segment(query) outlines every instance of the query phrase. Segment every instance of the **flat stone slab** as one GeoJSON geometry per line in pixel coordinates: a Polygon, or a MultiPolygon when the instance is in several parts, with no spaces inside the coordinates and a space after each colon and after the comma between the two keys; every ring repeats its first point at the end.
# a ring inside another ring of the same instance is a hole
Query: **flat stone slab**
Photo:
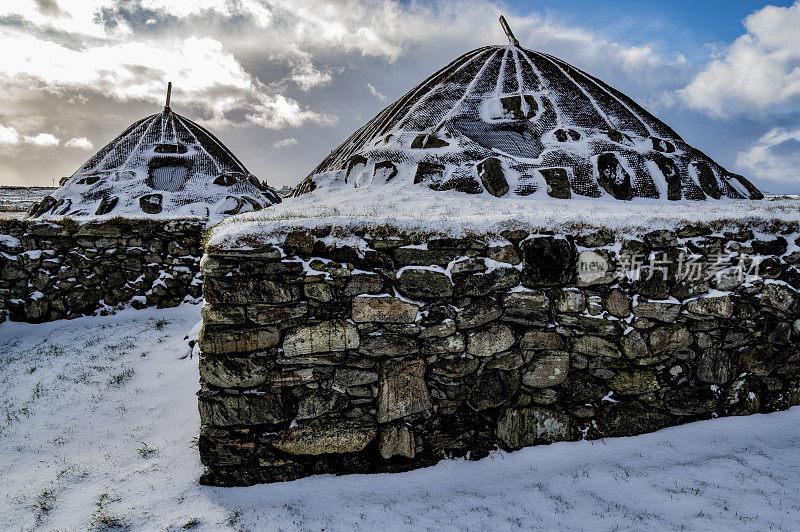
{"type": "Polygon", "coordinates": [[[355,297],[352,302],[352,318],[356,323],[368,322],[391,323],[413,323],[416,319],[420,306],[406,302],[399,298],[393,297],[355,297]]]}
{"type": "Polygon", "coordinates": [[[289,358],[317,353],[338,352],[359,348],[360,342],[357,328],[353,324],[340,320],[331,320],[311,326],[296,327],[287,332],[283,343],[284,355],[289,358]]]}
{"type": "Polygon", "coordinates": [[[379,423],[383,423],[418,413],[430,410],[432,406],[427,386],[424,379],[425,371],[425,362],[419,358],[414,360],[391,360],[383,363],[381,370],[381,379],[379,385],[377,418],[379,423]]]}
{"type": "Polygon", "coordinates": [[[374,422],[358,419],[353,420],[345,419],[329,419],[320,418],[301,423],[296,426],[278,434],[277,438],[270,442],[273,447],[284,452],[295,455],[312,455],[350,453],[361,451],[374,440],[377,435],[377,426],[374,422]]]}

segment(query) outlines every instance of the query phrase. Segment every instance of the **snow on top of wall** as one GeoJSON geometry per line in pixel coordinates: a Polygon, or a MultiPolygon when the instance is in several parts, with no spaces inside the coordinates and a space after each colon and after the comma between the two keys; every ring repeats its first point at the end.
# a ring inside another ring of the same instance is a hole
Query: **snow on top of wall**
{"type": "Polygon", "coordinates": [[[470,234],[499,235],[501,231],[508,229],[567,231],[583,228],[604,228],[633,235],[659,228],[675,228],[685,224],[716,224],[733,227],[749,226],[756,229],[778,223],[800,223],[800,196],[769,197],[763,200],[727,200],[716,202],[680,201],[670,202],[638,198],[624,203],[611,199],[554,199],[541,194],[535,201],[516,197],[497,198],[487,193],[470,195],[454,191],[436,191],[397,180],[382,187],[354,188],[329,183],[310,193],[256,213],[247,213],[225,219],[211,230],[209,244],[216,247],[254,245],[260,241],[269,242],[273,235],[297,228],[334,227],[341,234],[388,225],[402,231],[459,236],[470,234]]]}

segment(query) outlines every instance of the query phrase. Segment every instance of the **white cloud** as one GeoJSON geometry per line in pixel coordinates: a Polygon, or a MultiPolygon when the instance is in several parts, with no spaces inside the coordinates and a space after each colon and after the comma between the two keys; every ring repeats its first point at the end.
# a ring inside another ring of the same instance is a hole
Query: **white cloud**
{"type": "Polygon", "coordinates": [[[20,143],[21,139],[20,135],[16,129],[12,127],[7,127],[0,124],[0,145],[16,145],[20,143]]]}
{"type": "Polygon", "coordinates": [[[218,125],[225,122],[225,113],[231,109],[244,108],[249,110],[254,122],[268,128],[277,128],[309,122],[330,123],[326,117],[305,109],[295,101],[279,94],[274,95],[267,86],[248,73],[222,43],[214,39],[190,37],[180,42],[157,44],[146,42],[129,42],[96,46],[78,50],[28,35],[0,35],[0,49],[22,50],[21,54],[0,54],[0,72],[3,78],[25,84],[42,84],[48,92],[57,93],[66,89],[92,90],[119,100],[142,99],[161,103],[166,83],[171,80],[175,89],[173,101],[186,106],[193,105],[206,109],[214,115],[210,121],[218,125]]]}
{"type": "Polygon", "coordinates": [[[210,12],[229,17],[240,15],[248,15],[254,19],[260,27],[268,27],[272,19],[272,13],[269,7],[256,0],[189,0],[169,2],[166,8],[164,0],[142,0],[141,3],[144,8],[158,12],[182,18],[186,18],[191,16],[204,15],[210,12]]]}
{"type": "Polygon", "coordinates": [[[367,83],[367,87],[368,87],[372,95],[376,97],[381,102],[385,103],[389,100],[388,99],[385,95],[376,89],[371,83],[367,83]]]}
{"type": "Polygon", "coordinates": [[[60,139],[49,133],[40,133],[33,135],[21,135],[17,129],[11,126],[6,126],[0,125],[0,146],[18,146],[24,144],[28,144],[40,147],[51,147],[60,145],[60,139]]]}
{"type": "Polygon", "coordinates": [[[691,107],[719,117],[732,111],[753,110],[764,110],[774,106],[796,103],[800,96],[800,0],[788,7],[767,6],[750,15],[743,21],[748,33],[739,37],[720,57],[713,60],[680,92],[682,99],[691,107]]]}
{"type": "Polygon", "coordinates": [[[796,183],[800,177],[800,128],[791,130],[792,129],[775,128],[766,133],[757,143],[748,150],[739,154],[737,158],[737,165],[747,170],[753,175],[760,178],[796,183]]]}
{"type": "Polygon", "coordinates": [[[93,144],[88,138],[84,137],[76,137],[72,138],[65,142],[64,146],[68,148],[72,148],[85,150],[89,150],[93,148],[93,144]]]}
{"type": "MultiPolygon", "coordinates": [[[[107,37],[110,33],[98,22],[97,15],[100,9],[110,7],[114,4],[114,0],[58,0],[56,9],[42,9],[36,2],[28,0],[21,1],[10,1],[0,2],[0,16],[14,16],[21,17],[33,25],[62,32],[73,33],[100,38],[107,37]]],[[[121,24],[117,29],[117,33],[126,33],[129,29],[121,24]]]]}
{"type": "Polygon", "coordinates": [[[28,136],[24,137],[24,141],[39,147],[52,147],[60,145],[60,140],[53,135],[48,133],[40,133],[34,136],[28,136]]]}
{"type": "Polygon", "coordinates": [[[336,117],[302,109],[298,103],[281,95],[271,98],[265,98],[253,107],[253,112],[246,115],[246,119],[267,129],[280,129],[289,126],[297,127],[306,122],[314,122],[329,126],[336,122],[336,117]]]}
{"type": "Polygon", "coordinates": [[[273,143],[273,147],[278,150],[294,146],[298,144],[297,138],[292,137],[282,139],[273,143]]]}

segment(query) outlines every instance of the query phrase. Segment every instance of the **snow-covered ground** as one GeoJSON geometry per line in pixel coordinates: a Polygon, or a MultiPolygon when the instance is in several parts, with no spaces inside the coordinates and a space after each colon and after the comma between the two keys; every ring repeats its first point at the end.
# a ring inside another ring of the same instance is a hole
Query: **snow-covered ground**
{"type": "Polygon", "coordinates": [[[312,192],[260,211],[226,218],[212,230],[212,244],[222,246],[244,241],[254,244],[290,227],[304,227],[333,226],[343,235],[350,235],[357,229],[389,225],[406,231],[460,236],[470,234],[498,234],[505,229],[549,230],[572,231],[583,228],[606,228],[633,235],[662,228],[673,228],[689,223],[710,224],[716,228],[748,226],[756,230],[788,222],[800,222],[800,196],[773,196],[760,200],[743,200],[671,201],[639,198],[625,202],[606,197],[597,199],[578,197],[569,200],[552,198],[542,194],[525,197],[495,197],[487,193],[472,195],[454,191],[434,191],[424,186],[407,183],[397,179],[379,186],[355,188],[348,184],[325,182],[312,192]]]}
{"type": "Polygon", "coordinates": [[[185,336],[196,336],[200,306],[186,304],[174,309],[126,310],[109,317],[89,317],[37,325],[13,323],[0,324],[0,529],[73,529],[125,527],[150,530],[201,529],[282,530],[511,529],[754,529],[798,530],[800,524],[800,408],[774,414],[712,420],[636,437],[541,446],[509,454],[498,452],[481,461],[450,460],[427,469],[400,474],[313,477],[289,483],[239,488],[210,488],[196,483],[202,471],[196,446],[199,418],[194,394],[198,387],[197,356],[182,358],[190,352],[185,336]]]}
{"type": "Polygon", "coordinates": [[[52,192],[55,189],[47,187],[24,187],[0,186],[0,219],[7,218],[16,218],[24,216],[36,202],[40,201],[44,196],[52,192]]]}

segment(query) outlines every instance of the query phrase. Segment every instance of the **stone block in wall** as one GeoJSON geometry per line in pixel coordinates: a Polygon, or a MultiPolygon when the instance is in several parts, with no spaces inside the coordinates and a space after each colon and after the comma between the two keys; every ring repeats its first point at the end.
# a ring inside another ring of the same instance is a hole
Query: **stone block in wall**
{"type": "Polygon", "coordinates": [[[242,306],[224,305],[212,305],[206,302],[201,309],[201,314],[204,324],[213,325],[240,325],[246,322],[246,308],[242,306]]]}
{"type": "Polygon", "coordinates": [[[217,330],[204,327],[200,336],[200,348],[203,353],[210,354],[243,353],[258,351],[278,346],[280,339],[280,329],[273,327],[266,327],[247,329],[229,329],[217,330]]]}
{"type": "Polygon", "coordinates": [[[564,348],[564,341],[561,335],[553,331],[527,330],[520,340],[519,347],[524,350],[559,350],[564,348]]]}
{"type": "Polygon", "coordinates": [[[456,323],[459,329],[470,329],[484,325],[502,316],[502,311],[492,298],[479,298],[474,300],[467,306],[457,313],[456,318],[456,323]]]}
{"type": "Polygon", "coordinates": [[[25,311],[27,316],[31,321],[36,322],[43,321],[46,317],[50,307],[50,302],[42,297],[34,299],[32,298],[25,301],[25,311]]]}
{"type": "Polygon", "coordinates": [[[434,266],[445,267],[452,261],[461,255],[461,252],[457,250],[433,250],[414,248],[407,248],[403,247],[394,249],[393,253],[395,261],[398,266],[434,266]]]}
{"type": "Polygon", "coordinates": [[[612,357],[616,358],[621,357],[619,346],[614,342],[598,336],[587,335],[575,338],[572,343],[572,347],[575,352],[584,354],[589,356],[612,357]]]}
{"type": "Polygon", "coordinates": [[[678,246],[678,241],[674,232],[667,230],[656,230],[645,234],[644,236],[644,240],[648,245],[654,249],[661,249],[670,248],[678,246]]]}
{"type": "Polygon", "coordinates": [[[348,368],[337,368],[334,375],[333,386],[344,389],[356,386],[362,386],[379,382],[379,377],[378,372],[366,369],[348,368]]]}
{"type": "Polygon", "coordinates": [[[379,294],[385,291],[384,282],[382,278],[378,275],[370,274],[354,274],[346,282],[342,291],[342,297],[351,297],[363,294],[379,294]]]}
{"type": "Polygon", "coordinates": [[[504,324],[494,323],[470,333],[467,338],[467,352],[475,356],[486,357],[510,349],[515,342],[514,334],[511,328],[504,324]]]}
{"type": "Polygon", "coordinates": [[[382,457],[387,460],[395,456],[400,456],[406,458],[414,458],[415,454],[415,440],[413,432],[403,423],[394,423],[381,426],[379,431],[378,442],[379,452],[382,457]]]}
{"type": "Polygon", "coordinates": [[[273,364],[270,358],[265,356],[233,357],[222,357],[208,356],[202,351],[199,362],[200,376],[201,380],[210,385],[222,388],[250,388],[262,385],[268,380],[273,364]]]}
{"type": "Polygon", "coordinates": [[[362,335],[358,349],[359,354],[369,357],[393,357],[415,355],[419,353],[419,347],[415,338],[406,336],[386,333],[374,334],[362,335]]]}
{"type": "Polygon", "coordinates": [[[291,303],[300,300],[300,288],[295,285],[286,284],[268,279],[247,277],[247,278],[212,278],[204,279],[204,295],[207,301],[214,303],[244,305],[260,303],[273,304],[291,303]]]}
{"type": "Polygon", "coordinates": [[[609,386],[615,393],[622,395],[627,395],[631,394],[635,395],[658,391],[661,387],[655,374],[648,370],[642,369],[640,370],[621,371],[607,381],[609,386]]]}
{"type": "Polygon", "coordinates": [[[635,359],[648,357],[650,353],[649,348],[642,335],[638,330],[632,330],[623,336],[621,341],[622,349],[626,357],[630,359],[635,359]]]}
{"type": "Polygon", "coordinates": [[[730,351],[714,348],[702,349],[697,357],[696,364],[697,378],[702,381],[717,384],[724,384],[731,381],[736,375],[735,370],[736,359],[730,351]]]}
{"type": "Polygon", "coordinates": [[[427,245],[428,249],[436,251],[445,250],[465,252],[473,251],[480,252],[486,251],[487,247],[485,244],[477,240],[470,238],[435,238],[429,240],[427,245]]]}
{"type": "Polygon", "coordinates": [[[289,252],[293,252],[303,256],[310,257],[313,252],[315,241],[314,237],[310,232],[301,230],[296,230],[288,233],[284,240],[284,246],[287,247],[289,252]]]}
{"type": "Polygon", "coordinates": [[[521,261],[513,245],[504,245],[502,246],[492,246],[487,249],[487,257],[492,260],[515,265],[519,264],[521,261]]]}
{"type": "Polygon", "coordinates": [[[569,353],[564,351],[550,351],[536,356],[522,376],[522,383],[526,386],[533,388],[546,388],[556,386],[565,382],[568,376],[570,361],[569,353]]]}
{"type": "Polygon", "coordinates": [[[453,286],[449,277],[444,273],[433,270],[418,268],[410,268],[403,270],[397,278],[396,285],[398,291],[403,295],[414,300],[425,299],[436,299],[453,296],[453,286]]]}
{"type": "Polygon", "coordinates": [[[303,269],[302,263],[298,261],[285,260],[281,261],[281,252],[276,248],[270,248],[257,255],[248,256],[243,258],[213,255],[205,254],[201,261],[201,267],[206,277],[224,277],[228,275],[264,277],[273,278],[301,273],[303,269]]]}
{"type": "Polygon", "coordinates": [[[318,281],[316,282],[307,282],[303,284],[303,294],[308,299],[324,303],[331,302],[334,298],[333,290],[330,284],[322,281],[318,281]]]}
{"type": "Polygon", "coordinates": [[[357,328],[353,324],[340,320],[331,320],[314,325],[296,327],[287,331],[282,345],[285,356],[289,358],[319,353],[338,352],[359,348],[360,342],[357,328]]]}
{"type": "Polygon", "coordinates": [[[382,363],[378,390],[377,419],[379,423],[385,423],[393,420],[428,411],[432,408],[431,399],[425,379],[425,362],[419,358],[414,360],[389,360],[382,363]]]}
{"type": "Polygon", "coordinates": [[[251,304],[246,307],[246,317],[252,322],[259,325],[278,325],[284,328],[295,324],[307,315],[308,309],[308,303],[303,301],[290,304],[271,305],[265,304],[251,304]]]}
{"type": "Polygon", "coordinates": [[[575,263],[575,252],[574,245],[565,238],[547,237],[535,237],[524,241],[520,244],[523,264],[521,279],[524,286],[534,288],[571,284],[574,277],[575,263]]]}
{"type": "Polygon", "coordinates": [[[230,430],[206,426],[202,426],[198,444],[201,460],[204,465],[220,467],[229,466],[239,466],[254,462],[256,446],[249,429],[236,429],[230,430]]]}
{"type": "Polygon", "coordinates": [[[582,235],[578,235],[576,241],[579,246],[586,247],[599,247],[613,244],[615,240],[615,236],[612,232],[605,230],[597,230],[599,231],[590,232],[582,235]]]}
{"type": "Polygon", "coordinates": [[[0,278],[7,281],[13,281],[27,278],[27,274],[26,272],[19,262],[10,260],[5,262],[0,273],[0,278]]]}
{"type": "Polygon", "coordinates": [[[309,455],[313,456],[327,454],[354,453],[362,450],[374,440],[378,432],[377,424],[368,418],[348,419],[340,419],[320,418],[300,423],[287,430],[279,432],[277,436],[269,441],[272,447],[289,454],[296,455],[309,455]]]}
{"type": "Polygon", "coordinates": [[[451,273],[454,277],[462,274],[477,273],[484,272],[488,270],[485,260],[483,258],[475,257],[467,257],[455,261],[450,268],[451,273]]]}
{"type": "Polygon", "coordinates": [[[515,292],[504,294],[501,299],[505,314],[508,316],[531,319],[541,319],[546,321],[549,319],[550,301],[546,294],[542,291],[527,291],[525,292],[515,292]]]}
{"type": "Polygon", "coordinates": [[[643,266],[640,270],[640,276],[634,283],[634,291],[644,298],[648,298],[654,300],[663,300],[668,297],[670,292],[667,280],[668,276],[664,272],[652,269],[648,266],[643,266]]]}
{"type": "Polygon", "coordinates": [[[558,291],[555,299],[556,311],[564,313],[582,313],[586,308],[586,298],[583,292],[576,288],[568,288],[558,291]]]}
{"type": "Polygon", "coordinates": [[[406,302],[399,298],[391,297],[355,297],[352,301],[352,317],[354,322],[361,323],[365,322],[388,323],[412,323],[416,321],[419,309],[418,305],[406,302]]]}
{"type": "Polygon", "coordinates": [[[295,415],[295,420],[304,420],[316,418],[329,414],[344,411],[348,406],[349,402],[344,394],[332,389],[317,389],[306,390],[299,398],[297,411],[295,415]]]}
{"type": "Polygon", "coordinates": [[[577,333],[616,338],[621,334],[624,329],[623,324],[626,323],[619,320],[608,320],[600,316],[565,314],[557,314],[555,317],[556,322],[563,326],[573,328],[577,333]]]}
{"type": "Polygon", "coordinates": [[[520,277],[519,271],[514,268],[498,268],[484,273],[480,273],[468,275],[460,275],[455,277],[455,286],[454,291],[457,296],[464,297],[484,296],[498,292],[506,291],[518,285],[520,277]]]}
{"type": "Polygon", "coordinates": [[[519,369],[525,364],[525,358],[522,353],[513,350],[498,355],[489,360],[486,361],[485,368],[488,369],[498,369],[508,371],[519,369]]]}
{"type": "Polygon", "coordinates": [[[675,322],[681,310],[681,305],[679,302],[661,301],[652,301],[643,299],[639,299],[632,310],[635,316],[647,318],[664,322],[675,322]]]}
{"type": "Polygon", "coordinates": [[[798,296],[798,291],[787,284],[778,282],[765,282],[762,291],[762,299],[763,303],[770,306],[787,313],[796,313],[800,304],[800,296],[798,296]]]}
{"type": "Polygon", "coordinates": [[[462,353],[465,349],[465,343],[463,334],[455,334],[445,337],[434,337],[423,340],[421,344],[421,351],[423,355],[445,354],[452,353],[462,353]]]}
{"type": "Polygon", "coordinates": [[[460,379],[477,371],[481,364],[480,359],[459,357],[454,358],[439,358],[432,365],[431,370],[433,374],[442,376],[453,379],[460,379]]]}
{"type": "Polygon", "coordinates": [[[486,370],[481,373],[473,386],[470,390],[467,399],[467,403],[469,407],[476,411],[480,411],[498,407],[510,401],[517,389],[519,382],[518,374],[515,372],[495,370],[486,370]]]}
{"type": "Polygon", "coordinates": [[[496,432],[498,438],[507,448],[516,449],[537,444],[568,440],[573,438],[572,422],[569,416],[552,410],[536,406],[521,408],[512,408],[505,411],[498,421],[496,432]]]}
{"type": "Polygon", "coordinates": [[[688,387],[668,390],[664,392],[664,403],[668,412],[673,415],[682,416],[687,416],[710,415],[717,407],[717,395],[708,387],[688,387]]]}
{"type": "Polygon", "coordinates": [[[689,347],[693,341],[693,337],[686,327],[676,326],[671,327],[657,327],[650,331],[650,346],[654,355],[669,350],[677,350],[689,347]]]}
{"type": "Polygon", "coordinates": [[[199,397],[199,406],[202,423],[213,426],[257,425],[274,424],[289,421],[288,414],[280,396],[272,393],[254,393],[233,395],[223,394],[211,394],[200,392],[199,397]]]}
{"type": "Polygon", "coordinates": [[[607,437],[618,437],[633,436],[656,431],[675,423],[668,414],[657,411],[651,407],[642,405],[617,403],[613,405],[610,412],[598,417],[598,427],[601,434],[607,437]]]}
{"type": "Polygon", "coordinates": [[[749,345],[738,351],[738,362],[742,371],[758,376],[765,377],[772,375],[782,375],[800,372],[800,353],[795,350],[792,345],[757,345],[749,345]]]}
{"type": "Polygon", "coordinates": [[[729,318],[733,315],[734,307],[732,299],[728,296],[718,296],[716,297],[700,297],[686,302],[686,308],[692,314],[703,316],[713,316],[723,318],[729,318]]]}

